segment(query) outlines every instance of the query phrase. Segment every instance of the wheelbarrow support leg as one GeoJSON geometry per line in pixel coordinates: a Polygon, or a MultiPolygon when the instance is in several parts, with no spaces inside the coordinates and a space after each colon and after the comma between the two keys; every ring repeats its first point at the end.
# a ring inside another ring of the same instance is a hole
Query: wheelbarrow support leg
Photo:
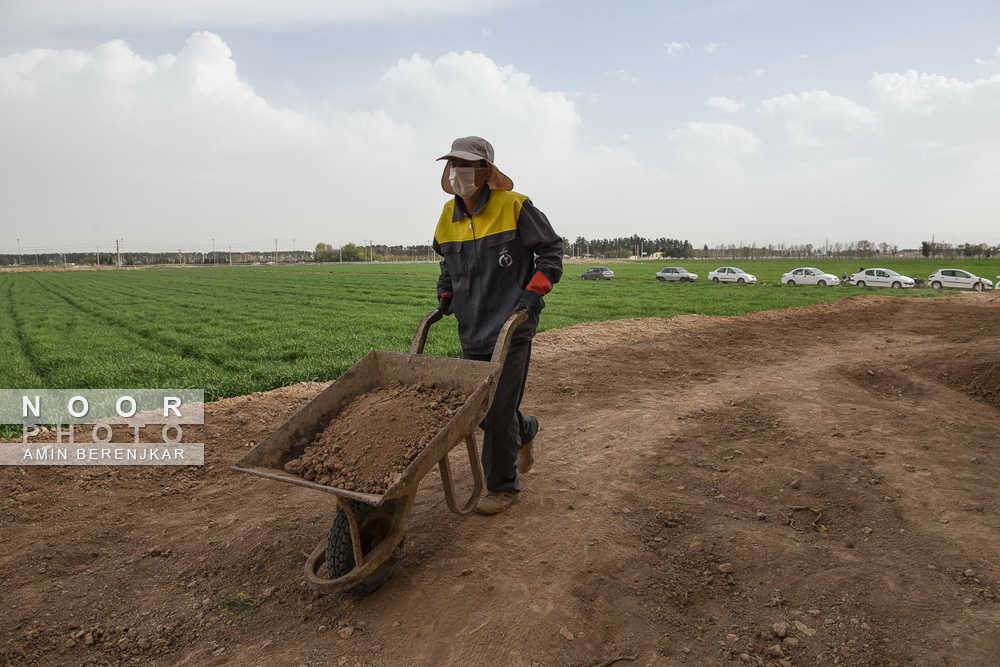
{"type": "Polygon", "coordinates": [[[468,455],[472,471],[474,487],[471,496],[462,508],[458,507],[455,499],[456,495],[448,455],[444,456],[439,462],[439,467],[447,506],[453,513],[464,516],[471,514],[477,506],[485,485],[484,473],[478,452],[474,435],[471,431],[465,438],[468,455]]]}

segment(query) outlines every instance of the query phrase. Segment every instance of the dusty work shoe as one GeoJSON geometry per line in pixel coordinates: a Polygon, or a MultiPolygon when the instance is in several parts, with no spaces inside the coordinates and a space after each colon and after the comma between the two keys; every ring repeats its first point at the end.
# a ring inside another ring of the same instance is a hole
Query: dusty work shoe
{"type": "Polygon", "coordinates": [[[516,492],[506,491],[500,492],[491,492],[481,497],[475,511],[477,514],[486,515],[495,515],[505,510],[512,505],[520,502],[520,494],[516,492]]]}
{"type": "Polygon", "coordinates": [[[517,461],[517,470],[519,474],[524,474],[531,470],[534,462],[533,447],[533,441],[538,430],[538,420],[533,416],[526,416],[524,419],[526,427],[525,442],[523,442],[519,451],[517,461]]]}

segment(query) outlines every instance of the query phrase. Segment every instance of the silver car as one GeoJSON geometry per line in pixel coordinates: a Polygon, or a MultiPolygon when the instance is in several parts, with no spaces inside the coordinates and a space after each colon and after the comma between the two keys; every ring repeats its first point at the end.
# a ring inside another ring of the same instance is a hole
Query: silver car
{"type": "Polygon", "coordinates": [[[993,288],[993,281],[959,269],[941,269],[931,274],[926,282],[934,289],[940,289],[944,287],[964,289],[971,289],[974,291],[988,290],[993,288]]]}
{"type": "Polygon", "coordinates": [[[581,275],[581,279],[586,280],[611,280],[614,276],[614,272],[606,267],[594,267],[589,269],[581,275]]]}
{"type": "Polygon", "coordinates": [[[698,275],[690,272],[680,267],[667,267],[656,273],[656,279],[661,282],[673,281],[682,282],[696,282],[698,279],[698,275]]]}

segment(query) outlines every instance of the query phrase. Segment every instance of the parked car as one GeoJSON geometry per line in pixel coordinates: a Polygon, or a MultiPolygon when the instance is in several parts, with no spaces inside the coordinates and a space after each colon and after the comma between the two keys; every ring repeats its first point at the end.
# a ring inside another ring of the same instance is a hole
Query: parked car
{"type": "Polygon", "coordinates": [[[696,282],[698,279],[698,275],[690,272],[680,267],[667,267],[656,273],[657,280],[661,282],[671,281],[688,282],[696,282]]]}
{"type": "Polygon", "coordinates": [[[859,287],[871,286],[874,287],[890,287],[896,289],[907,288],[911,288],[915,286],[915,280],[891,270],[882,268],[870,268],[851,275],[848,280],[849,284],[859,287]]]}
{"type": "Polygon", "coordinates": [[[589,269],[581,275],[581,279],[586,280],[611,280],[614,276],[614,272],[606,267],[594,267],[589,269]]]}
{"type": "Polygon", "coordinates": [[[722,282],[732,282],[740,284],[748,283],[753,285],[757,280],[755,276],[735,267],[721,267],[708,273],[708,279],[715,283],[722,282]]]}
{"type": "Polygon", "coordinates": [[[781,283],[785,285],[816,285],[821,286],[836,285],[840,285],[840,279],[835,275],[824,272],[817,268],[813,267],[802,267],[793,270],[782,275],[781,279],[781,283]]]}
{"type": "Polygon", "coordinates": [[[966,289],[971,289],[974,291],[988,290],[993,288],[994,283],[990,280],[960,269],[941,269],[931,274],[927,281],[933,289],[940,289],[944,287],[966,289]]]}

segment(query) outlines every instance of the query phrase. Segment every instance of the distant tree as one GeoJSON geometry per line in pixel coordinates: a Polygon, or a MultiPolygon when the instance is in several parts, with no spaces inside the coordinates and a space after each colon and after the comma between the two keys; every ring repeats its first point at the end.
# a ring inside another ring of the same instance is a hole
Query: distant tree
{"type": "Polygon", "coordinates": [[[340,254],[342,261],[352,261],[350,262],[363,261],[366,259],[366,250],[364,247],[360,247],[353,243],[349,243],[341,247],[340,254]]]}
{"type": "Polygon", "coordinates": [[[315,261],[320,262],[332,262],[337,260],[338,255],[337,253],[330,244],[322,243],[318,243],[315,249],[315,261]]]}

